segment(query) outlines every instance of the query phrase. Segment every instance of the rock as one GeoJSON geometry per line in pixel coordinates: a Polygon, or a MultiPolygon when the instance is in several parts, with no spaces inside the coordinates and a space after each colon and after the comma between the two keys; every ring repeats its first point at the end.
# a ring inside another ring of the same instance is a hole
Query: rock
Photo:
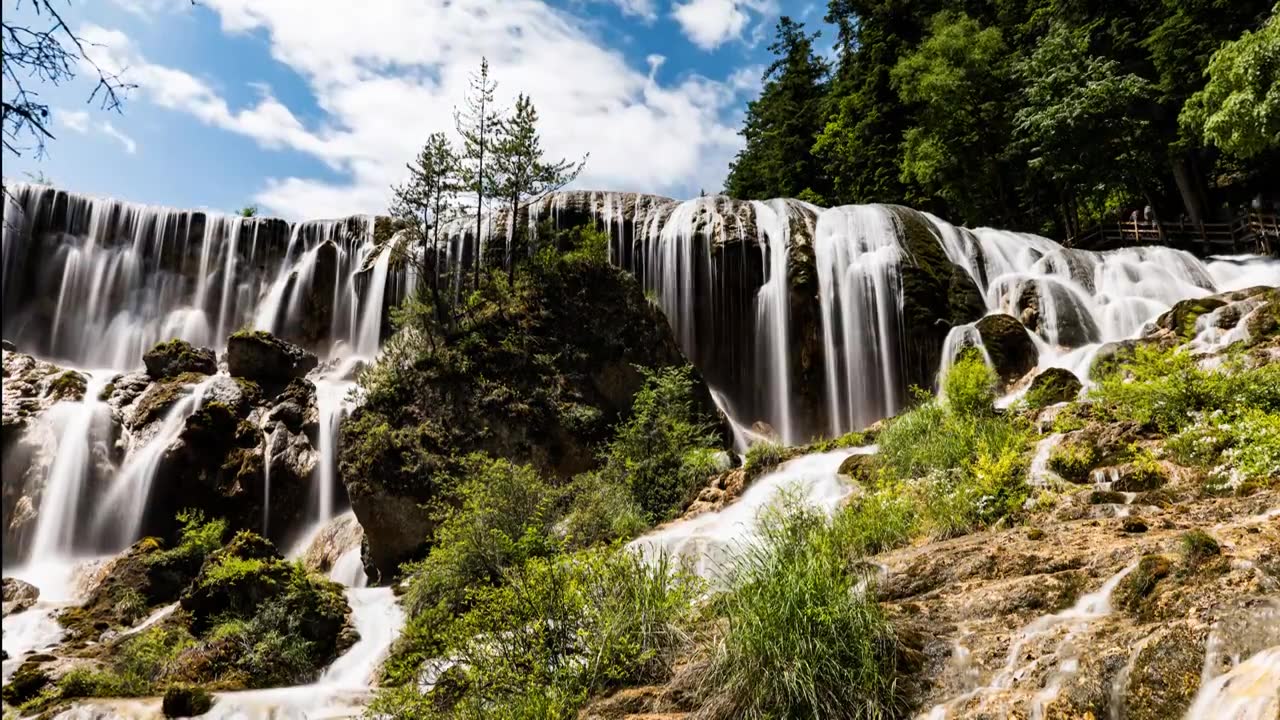
{"type": "Polygon", "coordinates": [[[3,616],[21,612],[35,604],[39,597],[40,590],[32,585],[16,578],[4,577],[2,581],[3,593],[3,616]]]}
{"type": "Polygon", "coordinates": [[[838,468],[838,474],[843,475],[862,485],[869,485],[875,482],[876,476],[876,464],[874,455],[860,454],[853,454],[844,460],[838,468]]]}
{"type": "Polygon", "coordinates": [[[348,513],[339,516],[324,526],[312,541],[301,558],[304,565],[310,570],[327,575],[339,558],[349,550],[361,547],[363,536],[363,530],[355,518],[354,514],[348,513]]]}
{"type": "Polygon", "coordinates": [[[1011,385],[1035,367],[1038,361],[1038,351],[1026,328],[1015,318],[1006,314],[994,314],[981,318],[976,326],[995,371],[1005,385],[1011,385]]]}
{"type": "Polygon", "coordinates": [[[46,385],[45,394],[55,401],[63,401],[80,402],[84,397],[87,387],[88,377],[82,373],[71,370],[67,370],[53,377],[46,385]]]}
{"type": "Polygon", "coordinates": [[[39,664],[28,661],[23,663],[8,680],[0,693],[5,703],[14,707],[19,706],[37,696],[50,683],[51,679],[46,671],[39,664]]]}
{"type": "Polygon", "coordinates": [[[1194,631],[1184,624],[1159,633],[1157,637],[1139,650],[1122,692],[1123,712],[1116,715],[1134,720],[1162,720],[1166,718],[1180,718],[1184,716],[1200,684],[1205,652],[1205,635],[1203,631],[1194,631]]]}
{"type": "Polygon", "coordinates": [[[0,340],[0,349],[6,352],[16,352],[17,348],[11,341],[7,340],[0,340]]]}
{"type": "Polygon", "coordinates": [[[1254,297],[1266,301],[1251,312],[1244,321],[1250,344],[1258,344],[1280,336],[1280,289],[1272,288],[1254,297]]]}
{"type": "Polygon", "coordinates": [[[1047,369],[1035,376],[1025,395],[1025,401],[1031,408],[1042,408],[1059,403],[1074,401],[1078,396],[1083,386],[1079,379],[1070,371],[1063,368],[1054,367],[1047,369]]]}
{"type": "Polygon", "coordinates": [[[318,414],[315,385],[311,381],[295,377],[275,399],[276,404],[268,413],[268,420],[280,422],[293,433],[302,433],[305,429],[313,437],[318,430],[318,414]]]}
{"type": "Polygon", "coordinates": [[[1159,555],[1146,555],[1141,558],[1136,567],[1123,578],[1114,592],[1113,598],[1117,606],[1130,612],[1137,613],[1145,600],[1154,590],[1158,582],[1169,575],[1172,565],[1168,559],[1159,555]]]}
{"type": "Polygon", "coordinates": [[[165,717],[174,718],[196,717],[207,713],[213,705],[213,696],[201,687],[181,685],[182,686],[171,686],[165,691],[162,701],[162,711],[165,717]]]}
{"type": "Polygon", "coordinates": [[[1130,516],[1123,519],[1121,525],[1122,531],[1126,533],[1145,533],[1149,528],[1147,524],[1142,518],[1130,516]]]}
{"type": "Polygon", "coordinates": [[[229,371],[232,376],[246,378],[267,385],[283,385],[296,378],[302,378],[319,364],[316,356],[300,347],[262,331],[240,331],[229,337],[226,356],[229,371]]]}
{"type": "Polygon", "coordinates": [[[149,376],[157,380],[176,377],[185,373],[195,373],[210,375],[217,373],[217,363],[214,351],[208,348],[198,348],[181,339],[173,339],[166,342],[159,343],[146,352],[143,357],[143,362],[149,376]]]}
{"type": "Polygon", "coordinates": [[[1156,326],[1162,329],[1169,330],[1184,340],[1190,340],[1196,336],[1197,332],[1196,326],[1198,318],[1228,304],[1222,300],[1211,297],[1187,299],[1180,301],[1156,320],[1156,326]]]}
{"type": "Polygon", "coordinates": [[[1102,479],[1109,480],[1111,489],[1120,492],[1147,492],[1162,488],[1168,482],[1168,474],[1159,463],[1151,461],[1143,461],[1108,467],[1100,468],[1095,471],[1102,479]]]}

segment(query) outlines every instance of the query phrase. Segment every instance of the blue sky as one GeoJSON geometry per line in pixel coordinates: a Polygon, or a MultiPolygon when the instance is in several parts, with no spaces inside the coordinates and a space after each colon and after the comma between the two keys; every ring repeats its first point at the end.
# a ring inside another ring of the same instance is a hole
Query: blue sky
{"type": "Polygon", "coordinates": [[[231,210],[249,203],[293,220],[384,210],[389,183],[400,181],[404,163],[431,131],[452,129],[452,112],[481,56],[488,56],[504,105],[518,92],[530,94],[540,112],[545,146],[558,156],[591,155],[578,187],[654,192],[680,197],[719,189],[729,162],[740,146],[740,113],[757,92],[776,18],[787,13],[818,30],[824,6],[808,0],[219,0],[73,0],[66,17],[92,45],[91,54],[101,67],[121,69],[125,80],[136,84],[119,115],[85,102],[92,85],[86,78],[41,92],[54,111],[52,141],[44,158],[4,156],[4,175],[18,180],[39,172],[64,188],[147,203],[231,210]]]}

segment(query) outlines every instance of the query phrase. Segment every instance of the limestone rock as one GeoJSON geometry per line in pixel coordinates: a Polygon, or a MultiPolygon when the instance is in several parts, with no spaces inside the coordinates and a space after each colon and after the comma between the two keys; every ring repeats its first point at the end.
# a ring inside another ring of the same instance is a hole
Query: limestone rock
{"type": "Polygon", "coordinates": [[[38,599],[40,592],[38,588],[21,580],[9,576],[2,579],[3,593],[3,616],[21,612],[34,605],[38,599]]]}
{"type": "Polygon", "coordinates": [[[300,347],[262,331],[241,331],[232,335],[228,341],[226,357],[231,376],[245,378],[269,385],[275,384],[283,385],[296,378],[302,378],[319,364],[316,356],[300,347]]]}
{"type": "Polygon", "coordinates": [[[208,375],[218,372],[215,352],[208,348],[198,348],[181,339],[174,339],[166,342],[159,343],[146,352],[143,357],[143,362],[147,372],[153,379],[163,379],[175,377],[184,373],[197,373],[208,375]]]}
{"type": "Polygon", "coordinates": [[[1016,318],[1006,314],[994,314],[981,318],[976,326],[995,371],[1006,386],[1012,384],[1035,367],[1038,361],[1038,351],[1028,332],[1016,318]]]}

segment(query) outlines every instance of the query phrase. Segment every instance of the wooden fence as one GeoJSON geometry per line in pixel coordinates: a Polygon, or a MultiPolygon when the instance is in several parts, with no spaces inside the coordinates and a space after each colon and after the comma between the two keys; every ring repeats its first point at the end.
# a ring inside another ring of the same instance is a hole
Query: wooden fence
{"type": "Polygon", "coordinates": [[[1067,246],[1090,250],[1105,250],[1128,246],[1163,245],[1186,250],[1200,256],[1248,253],[1280,256],[1280,216],[1273,213],[1248,212],[1227,223],[1155,222],[1131,221],[1100,225],[1068,240],[1067,246]]]}

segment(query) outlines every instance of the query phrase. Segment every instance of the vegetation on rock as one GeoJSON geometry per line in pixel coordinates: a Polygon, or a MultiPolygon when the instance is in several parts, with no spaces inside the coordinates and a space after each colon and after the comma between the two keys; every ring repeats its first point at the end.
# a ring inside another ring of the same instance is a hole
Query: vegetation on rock
{"type": "Polygon", "coordinates": [[[210,349],[193,347],[189,342],[179,339],[173,339],[168,341],[159,343],[146,352],[143,357],[143,362],[147,372],[151,377],[158,380],[176,377],[185,373],[213,374],[217,372],[216,354],[210,349]]]}

